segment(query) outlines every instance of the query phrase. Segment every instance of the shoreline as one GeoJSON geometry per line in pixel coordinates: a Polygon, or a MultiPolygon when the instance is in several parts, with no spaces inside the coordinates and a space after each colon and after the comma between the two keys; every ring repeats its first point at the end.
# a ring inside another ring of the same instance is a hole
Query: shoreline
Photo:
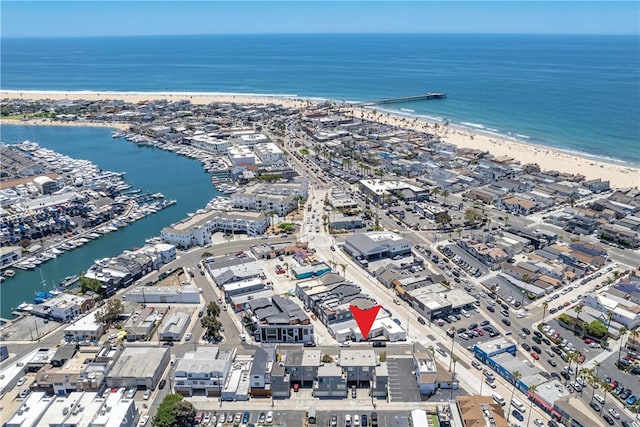
{"type": "MultiPolygon", "coordinates": [[[[429,132],[439,135],[443,142],[452,144],[460,148],[470,148],[488,152],[495,156],[507,156],[524,164],[531,163],[538,164],[542,170],[563,172],[584,175],[587,180],[596,179],[609,180],[612,188],[637,188],[640,184],[640,166],[616,164],[610,160],[601,160],[585,153],[573,153],[550,147],[522,141],[507,135],[500,135],[458,124],[451,124],[447,126],[436,120],[431,120],[401,111],[393,112],[388,109],[359,106],[344,102],[327,100],[320,98],[305,98],[290,94],[252,94],[209,92],[130,92],[108,91],[64,91],[0,90],[0,98],[31,100],[86,100],[95,101],[115,99],[133,103],[164,99],[171,101],[189,100],[192,104],[200,105],[212,103],[277,104],[292,108],[301,108],[326,101],[332,102],[343,109],[343,113],[349,114],[353,116],[418,132],[429,132]]],[[[130,125],[118,123],[78,122],[51,122],[41,119],[24,121],[1,119],[0,124],[23,125],[66,126],[90,126],[116,128],[126,130],[130,125]]]]}

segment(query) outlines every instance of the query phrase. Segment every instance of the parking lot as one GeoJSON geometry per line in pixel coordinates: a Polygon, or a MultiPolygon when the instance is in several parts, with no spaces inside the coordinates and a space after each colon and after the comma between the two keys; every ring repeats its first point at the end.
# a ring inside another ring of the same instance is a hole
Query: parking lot
{"type": "MultiPolygon", "coordinates": [[[[349,415],[353,421],[354,415],[358,415],[360,421],[360,425],[362,425],[363,415],[365,415],[367,420],[367,425],[371,426],[371,410],[359,410],[354,407],[354,410],[349,412],[344,411],[326,412],[321,411],[317,412],[316,425],[319,427],[326,427],[331,426],[331,419],[334,414],[337,418],[337,427],[345,427],[345,416],[349,415]]],[[[386,411],[384,412],[376,411],[379,426],[392,427],[409,427],[409,413],[401,411],[386,411]]]]}
{"type": "Polygon", "coordinates": [[[415,402],[420,401],[420,396],[415,377],[412,373],[415,369],[412,358],[395,358],[393,359],[388,359],[387,363],[389,375],[389,389],[392,402],[400,401],[405,402],[415,402]]]}

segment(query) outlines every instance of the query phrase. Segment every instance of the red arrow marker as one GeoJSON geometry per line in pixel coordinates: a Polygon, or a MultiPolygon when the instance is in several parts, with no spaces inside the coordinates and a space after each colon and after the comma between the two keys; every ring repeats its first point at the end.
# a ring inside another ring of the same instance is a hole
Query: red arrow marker
{"type": "Polygon", "coordinates": [[[354,305],[350,305],[350,309],[352,313],[353,317],[356,321],[361,333],[362,337],[367,340],[371,328],[381,307],[382,306],[378,305],[366,310],[363,310],[354,305]]]}

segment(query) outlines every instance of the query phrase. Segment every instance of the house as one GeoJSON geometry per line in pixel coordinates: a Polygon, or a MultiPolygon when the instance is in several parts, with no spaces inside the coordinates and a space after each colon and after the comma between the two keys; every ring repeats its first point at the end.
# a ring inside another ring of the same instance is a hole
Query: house
{"type": "Polygon", "coordinates": [[[323,398],[343,398],[347,397],[347,374],[343,372],[343,369],[335,363],[326,363],[318,368],[318,381],[314,383],[313,394],[314,397],[323,398]]]}
{"type": "Polygon", "coordinates": [[[290,380],[291,384],[297,384],[303,387],[307,386],[310,387],[318,375],[318,368],[322,365],[321,358],[322,355],[320,350],[312,350],[307,349],[299,351],[295,351],[287,354],[285,360],[285,371],[290,374],[290,380]]]}
{"type": "Polygon", "coordinates": [[[252,323],[252,327],[256,341],[260,342],[305,343],[315,343],[314,328],[307,314],[296,304],[292,301],[279,295],[275,295],[270,298],[258,298],[247,301],[248,309],[252,323]]]}
{"type": "Polygon", "coordinates": [[[250,373],[251,391],[251,396],[271,396],[271,374],[273,366],[276,362],[276,357],[275,348],[263,345],[256,349],[254,354],[253,361],[250,373]]]}
{"type": "Polygon", "coordinates": [[[183,358],[176,364],[173,384],[175,393],[185,396],[203,395],[208,397],[217,396],[221,396],[224,385],[232,366],[235,351],[220,351],[218,347],[214,346],[208,347],[200,346],[194,351],[186,352],[183,358]]]}
{"type": "Polygon", "coordinates": [[[75,342],[75,343],[91,341],[97,341],[104,333],[104,323],[96,321],[96,317],[97,311],[92,311],[71,324],[64,329],[64,338],[66,342],[75,342]]]}
{"type": "Polygon", "coordinates": [[[339,357],[339,364],[344,370],[347,376],[347,386],[355,385],[357,387],[369,387],[370,381],[374,379],[375,367],[380,364],[373,349],[341,349],[339,357]]]}

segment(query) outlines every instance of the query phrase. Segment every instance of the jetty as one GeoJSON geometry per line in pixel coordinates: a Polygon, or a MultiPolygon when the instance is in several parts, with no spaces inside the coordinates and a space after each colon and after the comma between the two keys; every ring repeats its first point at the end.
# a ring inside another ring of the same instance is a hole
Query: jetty
{"type": "Polygon", "coordinates": [[[386,104],[401,103],[418,101],[438,99],[443,99],[447,98],[447,94],[442,92],[430,92],[430,93],[408,96],[394,97],[375,100],[371,101],[366,101],[355,104],[359,106],[364,106],[386,104]]]}

